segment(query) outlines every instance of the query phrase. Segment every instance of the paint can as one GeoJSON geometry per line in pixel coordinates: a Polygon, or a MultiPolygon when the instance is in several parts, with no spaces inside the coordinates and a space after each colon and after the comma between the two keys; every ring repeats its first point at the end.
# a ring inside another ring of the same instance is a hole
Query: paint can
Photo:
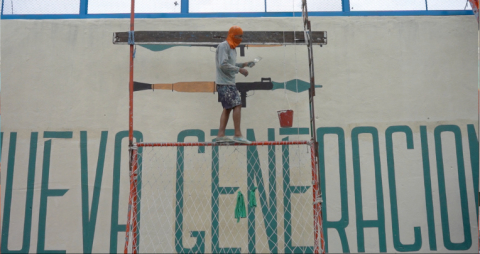
{"type": "Polygon", "coordinates": [[[278,110],[277,112],[279,119],[281,128],[282,127],[292,127],[293,123],[293,110],[278,110]]]}

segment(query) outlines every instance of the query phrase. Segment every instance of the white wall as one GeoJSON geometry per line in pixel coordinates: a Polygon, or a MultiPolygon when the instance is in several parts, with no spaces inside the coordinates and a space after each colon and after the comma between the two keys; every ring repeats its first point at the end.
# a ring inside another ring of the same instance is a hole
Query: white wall
{"type": "MultiPolygon", "coordinates": [[[[412,244],[414,227],[420,227],[422,242],[419,252],[457,252],[462,248],[469,252],[477,252],[476,194],[472,173],[471,159],[478,161],[478,152],[470,159],[470,145],[479,139],[468,130],[478,130],[477,95],[477,24],[471,16],[409,17],[311,17],[312,30],[328,31],[328,46],[314,48],[316,83],[323,85],[315,98],[316,128],[337,127],[345,132],[346,168],[347,186],[339,186],[337,138],[327,134],[325,141],[327,210],[329,222],[339,220],[342,209],[340,187],[348,193],[348,225],[345,230],[348,241],[342,243],[336,229],[329,229],[329,252],[343,252],[347,244],[350,252],[358,252],[356,196],[363,200],[365,219],[377,219],[377,196],[382,192],[384,200],[386,251],[396,252],[392,230],[391,206],[387,160],[387,153],[394,149],[401,243],[412,244]],[[355,191],[354,165],[357,158],[353,155],[352,131],[361,131],[369,125],[378,133],[382,191],[375,188],[372,136],[364,133],[359,136],[362,194],[355,191]],[[438,157],[435,130],[440,134],[446,183],[448,220],[442,217],[437,161],[438,157]],[[393,148],[387,147],[385,133],[390,126],[408,126],[412,133],[414,149],[406,149],[405,134],[393,134],[393,148]],[[424,159],[421,153],[428,151],[433,195],[430,201],[426,196],[424,159]],[[452,247],[445,243],[445,222],[449,225],[451,241],[459,244],[452,247]],[[421,126],[426,126],[428,150],[422,144],[421,126]],[[454,132],[459,129],[461,148],[455,146],[454,132]],[[471,242],[465,241],[464,228],[469,225],[471,242]],[[460,165],[464,165],[465,180],[458,176],[460,165]],[[436,229],[428,229],[428,218],[433,220],[436,229]],[[427,216],[429,206],[433,209],[434,218],[427,216]],[[436,248],[432,247],[432,239],[436,239],[436,248]],[[461,197],[469,203],[462,206],[461,197]],[[457,159],[460,150],[464,158],[457,159]],[[462,196],[463,184],[467,196],[462,196]],[[464,225],[465,214],[470,217],[464,225]]],[[[102,131],[108,131],[102,184],[94,240],[85,244],[93,246],[93,252],[111,252],[111,218],[115,183],[120,181],[119,224],[125,224],[128,193],[127,141],[115,146],[115,134],[128,129],[128,46],[112,45],[112,33],[129,30],[128,19],[86,19],[82,20],[2,20],[2,130],[3,134],[2,157],[2,242],[3,252],[21,249],[22,245],[31,252],[46,250],[85,251],[82,230],[81,169],[81,131],[86,131],[88,138],[88,182],[90,201],[92,196],[102,131]],[[30,241],[24,242],[25,202],[31,187],[33,191],[30,241]],[[31,138],[38,134],[36,160],[30,159],[31,138]],[[113,177],[116,160],[121,164],[121,178],[113,177]],[[42,183],[48,159],[50,158],[48,181],[42,183]],[[34,185],[26,188],[28,175],[35,178],[34,185]],[[121,147],[121,163],[113,154],[121,147]],[[12,135],[18,135],[13,156],[12,135]],[[47,192],[46,187],[68,191],[47,192]],[[6,195],[11,195],[11,204],[5,205],[6,195]],[[29,162],[36,166],[28,174],[29,162]],[[8,209],[11,215],[9,221],[4,217],[8,209]],[[52,146],[50,155],[47,150],[50,139],[52,146]],[[5,221],[11,224],[7,231],[5,221]]],[[[181,93],[167,91],[135,92],[134,109],[134,128],[142,133],[146,142],[175,142],[180,131],[197,128],[205,132],[207,140],[211,140],[210,129],[217,129],[221,108],[215,94],[181,93]]],[[[203,47],[175,47],[162,52],[153,52],[137,46],[135,65],[135,81],[158,83],[214,80],[214,49],[203,47]]],[[[308,128],[308,92],[295,94],[289,91],[258,91],[246,100],[248,107],[242,110],[242,130],[254,129],[257,140],[267,140],[267,128],[274,128],[277,136],[280,128],[275,111],[291,107],[295,112],[294,128],[308,128]]],[[[226,31],[233,25],[239,25],[246,31],[301,31],[301,18],[206,18],[202,19],[136,19],[135,30],[164,30],[168,31],[213,30],[226,31]]],[[[307,47],[248,48],[242,62],[261,55],[264,59],[252,69],[248,77],[237,76],[237,81],[251,82],[267,76],[277,83],[294,79],[308,80],[307,47]]],[[[365,232],[365,252],[375,252],[381,250],[377,228],[367,228],[365,232]]],[[[124,232],[119,232],[117,240],[117,251],[122,251],[124,232]]],[[[304,135],[293,139],[309,139],[304,135]]]]}

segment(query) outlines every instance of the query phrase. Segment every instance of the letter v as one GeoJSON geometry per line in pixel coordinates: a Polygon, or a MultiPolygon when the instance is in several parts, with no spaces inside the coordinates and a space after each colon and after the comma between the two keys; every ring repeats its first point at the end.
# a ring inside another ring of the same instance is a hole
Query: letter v
{"type": "Polygon", "coordinates": [[[98,208],[104,167],[105,155],[108,133],[108,131],[102,131],[101,136],[98,159],[93,192],[91,211],[89,208],[88,167],[87,144],[87,131],[80,131],[80,144],[81,166],[81,188],[82,210],[82,220],[83,242],[83,253],[92,253],[93,242],[95,230],[98,208]]]}

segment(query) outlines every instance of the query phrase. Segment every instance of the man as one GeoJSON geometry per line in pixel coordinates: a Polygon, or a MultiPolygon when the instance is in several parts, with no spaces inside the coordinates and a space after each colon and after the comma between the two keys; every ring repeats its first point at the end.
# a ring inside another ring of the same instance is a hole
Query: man
{"type": "Polygon", "coordinates": [[[246,77],[248,75],[248,71],[243,67],[253,67],[255,62],[236,63],[236,57],[237,55],[236,48],[242,41],[243,32],[241,28],[237,26],[232,26],[229,30],[226,41],[219,44],[216,50],[216,78],[217,90],[223,109],[220,119],[220,127],[215,142],[222,143],[229,143],[233,142],[245,144],[251,144],[251,142],[244,138],[242,135],[240,127],[241,113],[241,97],[239,92],[236,87],[235,80],[235,74],[240,73],[246,77]],[[233,117],[235,133],[234,134],[233,140],[225,136],[225,131],[231,111],[233,111],[233,117]]]}

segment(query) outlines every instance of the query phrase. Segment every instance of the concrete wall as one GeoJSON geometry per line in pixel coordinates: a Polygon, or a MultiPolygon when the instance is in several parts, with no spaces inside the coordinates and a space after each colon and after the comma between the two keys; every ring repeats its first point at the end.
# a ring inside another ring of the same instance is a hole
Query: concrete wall
{"type": "MultiPolygon", "coordinates": [[[[325,158],[325,171],[321,176],[326,182],[325,223],[329,252],[387,251],[450,252],[477,252],[478,139],[477,102],[477,24],[471,16],[446,16],[442,17],[311,17],[312,29],[328,31],[328,46],[314,48],[316,82],[324,87],[316,90],[315,107],[317,134],[325,133],[321,158],[325,158]],[[341,143],[332,132],[345,134],[341,143]],[[344,146],[345,152],[344,170],[340,160],[344,146]],[[392,186],[396,187],[396,205],[392,197],[392,186]],[[374,220],[371,228],[365,220],[374,220]],[[387,142],[392,135],[393,145],[387,142]],[[345,178],[346,185],[339,184],[345,178]]],[[[128,194],[128,165],[127,140],[121,138],[128,126],[128,46],[112,45],[112,32],[128,31],[129,20],[2,20],[2,188],[2,252],[17,250],[39,252],[56,250],[70,252],[95,252],[122,251],[128,194]],[[104,161],[103,167],[96,167],[99,159],[104,161]],[[99,203],[97,212],[92,208],[95,201],[99,203]],[[82,144],[86,144],[86,154],[81,151],[82,144]],[[94,189],[102,190],[95,197],[94,189]],[[90,201],[81,200],[86,194],[90,201]],[[100,174],[103,180],[95,183],[100,174]]],[[[182,131],[199,130],[211,141],[211,130],[217,129],[221,108],[215,94],[181,93],[167,91],[135,92],[134,109],[134,126],[147,142],[175,142],[182,131]]],[[[136,50],[135,81],[156,83],[214,80],[214,49],[205,47],[177,47],[156,53],[140,46],[136,50]]],[[[281,90],[259,91],[246,99],[248,107],[242,110],[242,130],[253,129],[257,140],[268,140],[268,128],[280,131],[276,111],[289,108],[295,111],[294,128],[308,128],[308,93],[281,90]]],[[[264,59],[251,69],[248,77],[237,76],[237,81],[252,82],[266,76],[279,83],[293,79],[308,81],[307,47],[248,48],[242,62],[261,55],[264,59]]],[[[232,25],[239,25],[246,31],[301,30],[301,18],[266,18],[242,19],[136,19],[135,30],[227,30],[232,25]]],[[[307,140],[310,135],[290,135],[290,140],[307,140]]]]}

